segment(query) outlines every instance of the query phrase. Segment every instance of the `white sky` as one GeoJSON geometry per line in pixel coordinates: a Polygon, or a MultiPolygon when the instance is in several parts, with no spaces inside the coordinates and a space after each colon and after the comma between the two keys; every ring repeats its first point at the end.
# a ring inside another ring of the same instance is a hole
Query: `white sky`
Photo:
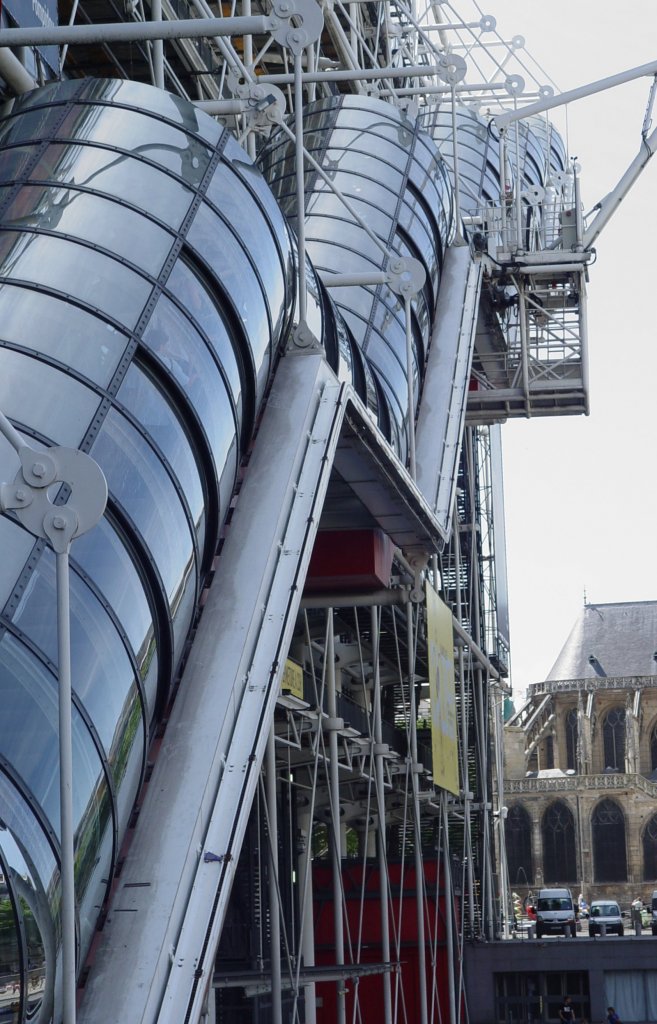
{"type": "MultiPolygon", "coordinates": [[[[521,705],[527,684],[545,679],[582,607],[584,590],[590,603],[657,599],[655,421],[657,414],[654,397],[657,380],[657,156],[647,168],[597,242],[598,262],[591,270],[589,290],[590,416],[519,420],[503,426],[513,685],[516,708],[521,705]]],[[[527,50],[563,91],[657,59],[657,0],[491,0],[482,2],[483,13],[493,14],[504,39],[523,34],[527,50]]],[[[608,193],[639,149],[641,128],[652,78],[645,78],[571,105],[568,111],[570,154],[577,156],[582,169],[582,195],[586,211],[608,193]]],[[[657,103],[652,118],[657,126],[657,103]]]]}

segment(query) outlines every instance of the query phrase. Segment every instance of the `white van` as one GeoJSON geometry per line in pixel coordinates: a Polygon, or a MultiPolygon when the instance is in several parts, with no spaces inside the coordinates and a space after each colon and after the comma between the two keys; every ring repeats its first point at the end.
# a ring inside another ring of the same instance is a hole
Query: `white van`
{"type": "Polygon", "coordinates": [[[564,888],[544,888],[539,890],[536,902],[536,937],[541,939],[544,935],[559,934],[576,937],[576,923],[575,910],[571,890],[564,888]]]}

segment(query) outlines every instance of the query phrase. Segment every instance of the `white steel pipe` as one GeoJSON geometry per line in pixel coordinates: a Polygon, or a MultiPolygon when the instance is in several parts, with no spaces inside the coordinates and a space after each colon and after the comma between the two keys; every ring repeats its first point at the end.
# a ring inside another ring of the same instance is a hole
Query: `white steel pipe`
{"type": "Polygon", "coordinates": [[[599,212],[584,233],[583,240],[584,249],[589,249],[594,243],[603,229],[647,164],[654,154],[657,147],[657,128],[649,136],[643,137],[641,147],[638,154],[629,166],[614,189],[601,201],[599,212]]]}
{"type": "MultiPolygon", "coordinates": [[[[389,907],[388,896],[388,877],[386,847],[386,820],[384,778],[380,667],[379,660],[379,610],[375,605],[371,611],[371,633],[373,644],[373,727],[375,786],[377,806],[377,852],[379,868],[379,884],[382,962],[386,965],[390,963],[389,907]]],[[[384,1024],[392,1024],[392,994],[390,973],[387,969],[382,976],[384,1003],[384,1024]]]]}
{"type": "MultiPolygon", "coordinates": [[[[332,840],[331,845],[333,888],[333,905],[335,962],[337,967],[344,965],[343,905],[342,898],[340,798],[338,755],[338,734],[336,728],[329,731],[329,785],[331,808],[331,822],[332,840]]],[[[327,608],[326,656],[327,707],[330,719],[337,720],[337,701],[334,650],[334,635],[333,608],[327,608]]],[[[346,1024],[346,993],[344,981],[340,979],[336,983],[336,1024],[346,1024]]]]}
{"type": "Polygon", "coordinates": [[[14,54],[8,49],[0,47],[0,75],[13,91],[19,95],[37,88],[37,83],[14,54]]]}
{"type": "Polygon", "coordinates": [[[641,77],[653,76],[657,74],[657,60],[617,74],[536,102],[527,106],[503,113],[495,116],[494,121],[498,129],[502,129],[512,122],[523,119],[585,97],[596,94],[641,77]]]}
{"type": "Polygon", "coordinates": [[[296,229],[298,248],[298,286],[299,292],[298,303],[299,326],[304,327],[306,323],[307,311],[306,252],[305,227],[305,194],[304,171],[303,116],[302,54],[298,53],[294,59],[295,144],[296,205],[297,221],[296,229]]]}
{"type": "MultiPolygon", "coordinates": [[[[304,84],[328,82],[347,82],[369,80],[383,80],[397,78],[430,78],[442,73],[444,69],[438,65],[405,65],[397,68],[385,68],[375,67],[371,68],[335,69],[305,71],[303,75],[304,84]]],[[[458,93],[485,92],[501,92],[506,90],[504,83],[492,83],[482,82],[477,83],[435,86],[432,91],[449,94],[453,89],[458,93]]],[[[279,85],[292,84],[295,78],[291,73],[274,73],[266,75],[258,76],[258,84],[275,84],[279,85]]]]}
{"type": "Polygon", "coordinates": [[[278,829],[275,742],[275,725],[272,719],[266,754],[266,774],[267,818],[269,841],[269,891],[270,945],[272,1016],[272,1024],[282,1024],[282,999],[280,932],[280,908],[278,870],[278,829]]]}
{"type": "Polygon", "coordinates": [[[580,357],[582,381],[582,388],[585,399],[585,414],[589,416],[589,369],[588,346],[588,304],[585,276],[581,273],[579,285],[580,351],[580,357]]]}
{"type": "Polygon", "coordinates": [[[207,38],[237,35],[264,34],[281,26],[278,18],[265,16],[254,16],[250,18],[241,17],[184,19],[171,21],[115,23],[108,24],[13,28],[0,31],[0,47],[61,45],[67,43],[71,45],[80,44],[144,41],[156,39],[207,38]]]}
{"type": "Polygon", "coordinates": [[[72,703],[69,574],[69,546],[64,551],[56,553],[58,668],[59,756],[60,788],[60,828],[61,862],[60,872],[61,898],[63,1019],[64,1024],[75,1024],[76,1014],[76,948],[74,850],[72,737],[72,703]]]}
{"type": "Polygon", "coordinates": [[[408,432],[409,454],[409,474],[415,482],[417,474],[416,459],[415,412],[413,360],[411,298],[408,294],[404,298],[406,346],[407,401],[408,405],[408,432]]]}
{"type": "MultiPolygon", "coordinates": [[[[311,852],[312,838],[312,819],[310,814],[305,812],[299,816],[299,827],[306,837],[306,849],[301,851],[298,859],[299,891],[301,895],[300,918],[299,951],[305,968],[312,968],[315,964],[312,868],[311,852]]],[[[304,984],[304,996],[305,1024],[316,1024],[316,987],[313,981],[304,984]]],[[[300,961],[297,966],[296,977],[299,977],[300,961]]]]}
{"type": "Polygon", "coordinates": [[[388,282],[389,278],[388,274],[381,270],[380,272],[344,274],[336,274],[324,272],[322,275],[322,282],[326,288],[363,286],[384,284],[388,282]]]}
{"type": "MultiPolygon", "coordinates": [[[[164,44],[163,39],[158,38],[153,41],[153,71],[154,85],[160,89],[164,89],[164,44]]],[[[162,21],[162,0],[151,0],[151,23],[157,23],[162,21]]]]}
{"type": "Polygon", "coordinates": [[[410,602],[407,606],[408,683],[409,687],[410,746],[411,764],[411,784],[413,801],[415,885],[419,989],[420,1024],[428,1024],[424,909],[425,897],[424,876],[422,858],[421,816],[417,767],[418,763],[417,742],[417,709],[415,691],[415,642],[414,637],[413,606],[410,602]]]}
{"type": "Polygon", "coordinates": [[[453,890],[451,868],[447,806],[447,791],[443,790],[440,797],[443,825],[443,869],[445,900],[445,912],[446,944],[448,964],[448,981],[450,1024],[457,1024],[457,1017],[454,980],[455,974],[453,925],[453,890]]]}

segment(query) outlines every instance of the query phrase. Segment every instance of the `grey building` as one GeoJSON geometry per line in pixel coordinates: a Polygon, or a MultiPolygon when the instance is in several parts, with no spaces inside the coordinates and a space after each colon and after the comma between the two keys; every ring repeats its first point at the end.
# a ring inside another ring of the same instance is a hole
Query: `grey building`
{"type": "Polygon", "coordinates": [[[648,901],[657,881],[657,601],[585,605],[546,680],[529,686],[527,702],[505,725],[505,801],[508,809],[505,826],[510,887],[523,896],[540,885],[566,883],[587,899],[613,895],[626,908],[637,895],[648,901]]]}

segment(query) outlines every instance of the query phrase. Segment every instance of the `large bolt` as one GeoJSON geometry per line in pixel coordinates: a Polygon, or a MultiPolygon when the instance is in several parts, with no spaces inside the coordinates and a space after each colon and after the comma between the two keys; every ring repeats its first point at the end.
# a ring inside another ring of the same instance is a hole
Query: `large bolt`
{"type": "Polygon", "coordinates": [[[35,462],[32,467],[32,472],[35,477],[40,478],[44,476],[46,469],[45,465],[39,462],[35,462]]]}
{"type": "Polygon", "coordinates": [[[53,527],[58,530],[62,530],[66,528],[67,523],[65,518],[60,515],[53,517],[52,524],[53,527]]]}
{"type": "Polygon", "coordinates": [[[26,493],[24,489],[18,487],[15,492],[15,496],[16,500],[20,501],[24,501],[26,497],[26,493]]]}

